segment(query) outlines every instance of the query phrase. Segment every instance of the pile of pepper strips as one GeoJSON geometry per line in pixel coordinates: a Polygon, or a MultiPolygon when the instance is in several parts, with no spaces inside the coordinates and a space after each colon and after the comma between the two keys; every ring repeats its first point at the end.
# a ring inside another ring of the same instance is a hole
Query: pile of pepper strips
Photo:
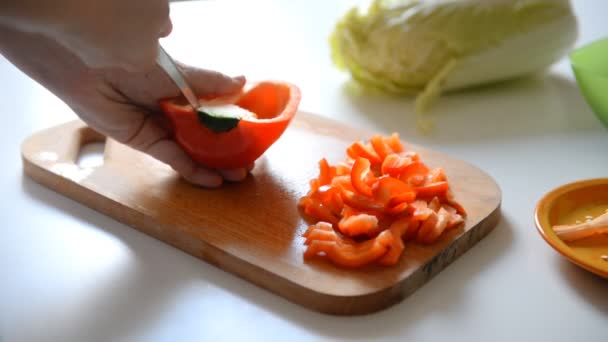
{"type": "Polygon", "coordinates": [[[404,249],[404,241],[412,240],[424,244],[432,244],[447,230],[463,224],[466,211],[454,199],[446,175],[441,167],[429,168],[416,152],[405,148],[396,132],[389,136],[375,135],[366,142],[356,141],[346,149],[347,158],[333,166],[324,158],[319,161],[319,176],[311,180],[309,192],[301,198],[298,204],[306,219],[312,223],[304,234],[306,247],[304,258],[309,259],[316,257],[324,258],[341,267],[356,268],[375,263],[388,266],[398,263],[404,249]]]}

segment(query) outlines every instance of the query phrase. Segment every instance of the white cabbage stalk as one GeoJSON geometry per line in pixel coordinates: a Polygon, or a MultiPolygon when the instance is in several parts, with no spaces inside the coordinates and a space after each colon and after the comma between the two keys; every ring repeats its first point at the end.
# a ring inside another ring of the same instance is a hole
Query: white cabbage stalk
{"type": "Polygon", "coordinates": [[[564,56],[575,43],[577,36],[577,22],[568,0],[374,0],[366,13],[360,13],[358,8],[351,9],[338,23],[331,37],[332,57],[337,66],[348,70],[354,79],[365,86],[399,94],[416,94],[416,113],[424,112],[432,101],[443,91],[451,91],[515,78],[543,70],[564,56]]]}

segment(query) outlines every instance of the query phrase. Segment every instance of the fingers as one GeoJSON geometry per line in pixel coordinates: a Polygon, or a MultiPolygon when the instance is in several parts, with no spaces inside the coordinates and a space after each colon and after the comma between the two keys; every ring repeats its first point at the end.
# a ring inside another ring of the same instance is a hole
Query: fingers
{"type": "Polygon", "coordinates": [[[244,168],[239,169],[221,170],[215,171],[201,166],[197,164],[179,147],[175,141],[165,138],[155,142],[143,151],[157,159],[169,165],[186,180],[191,183],[205,187],[212,188],[216,188],[222,185],[224,180],[232,182],[239,182],[245,180],[248,174],[248,170],[244,168]]]}
{"type": "Polygon", "coordinates": [[[199,165],[189,157],[181,147],[172,139],[160,120],[152,116],[148,116],[138,125],[134,125],[130,137],[123,142],[136,149],[148,154],[158,160],[167,164],[182,176],[186,180],[194,184],[210,188],[215,188],[223,185],[223,180],[237,182],[244,180],[247,176],[248,172],[251,168],[243,168],[215,171],[199,165]]]}
{"type": "MultiPolygon", "coordinates": [[[[158,52],[158,42],[154,40],[154,42],[141,47],[138,53],[127,52],[129,51],[124,52],[124,57],[119,55],[111,58],[117,60],[123,60],[124,62],[119,64],[123,69],[127,71],[132,73],[137,72],[145,72],[156,69],[156,59],[158,52]]],[[[113,65],[109,64],[107,65],[111,67],[113,65]]]]}
{"type": "Polygon", "coordinates": [[[203,97],[215,97],[236,94],[242,89],[246,82],[246,80],[244,76],[231,77],[219,72],[187,66],[182,64],[179,64],[189,83],[198,96],[203,97]]]}
{"type": "MultiPolygon", "coordinates": [[[[152,111],[159,111],[158,102],[159,99],[175,97],[180,95],[179,89],[170,78],[159,66],[156,66],[148,72],[142,73],[128,73],[121,70],[105,70],[103,76],[104,80],[116,89],[120,89],[121,92],[130,102],[146,108],[152,111]]],[[[199,97],[207,98],[230,95],[238,93],[243,87],[246,81],[244,77],[231,77],[218,72],[201,69],[180,64],[180,68],[184,73],[188,82],[199,97]]]]}
{"type": "Polygon", "coordinates": [[[152,116],[144,117],[139,125],[134,125],[130,137],[122,142],[151,156],[158,160],[167,164],[188,181],[197,185],[212,188],[219,187],[223,182],[222,175],[213,171],[196,164],[170,136],[167,130],[152,116]]]}
{"type": "Polygon", "coordinates": [[[218,170],[218,172],[222,175],[225,180],[230,181],[238,182],[244,180],[250,172],[251,172],[255,165],[255,163],[251,163],[251,164],[244,168],[233,169],[225,170],[218,170]]]}
{"type": "Polygon", "coordinates": [[[143,151],[148,154],[172,167],[177,172],[187,181],[194,184],[210,188],[215,188],[221,186],[224,180],[232,182],[239,182],[245,180],[248,174],[248,170],[244,168],[236,169],[214,171],[197,164],[178,146],[176,142],[167,138],[159,140],[155,142],[143,151]]]}
{"type": "Polygon", "coordinates": [[[167,19],[167,21],[163,26],[161,29],[159,38],[163,38],[169,36],[172,31],[173,27],[172,22],[170,19],[167,19]]]}
{"type": "Polygon", "coordinates": [[[212,188],[216,188],[222,185],[223,180],[221,175],[209,169],[199,166],[177,145],[175,141],[165,138],[155,142],[143,151],[157,159],[169,165],[186,180],[191,183],[205,187],[212,188]]]}
{"type": "Polygon", "coordinates": [[[221,170],[217,171],[222,175],[222,177],[228,181],[232,181],[236,182],[244,180],[247,176],[248,172],[248,170],[244,168],[238,168],[240,169],[221,170]]]}
{"type": "MultiPolygon", "coordinates": [[[[147,115],[151,112],[158,112],[158,99],[179,95],[179,91],[159,67],[149,72],[128,73],[123,70],[110,69],[106,70],[89,70],[70,49],[45,36],[21,33],[5,28],[0,29],[0,47],[4,56],[16,63],[17,67],[52,91],[71,107],[77,115],[90,126],[103,134],[143,152],[169,165],[185,179],[191,183],[207,187],[218,187],[225,181],[239,181],[246,177],[246,171],[240,170],[216,171],[204,167],[194,162],[171,138],[169,131],[157,120],[163,116],[147,115]]],[[[244,83],[244,78],[233,78],[214,72],[186,67],[192,75],[193,81],[199,91],[224,94],[240,90],[244,83]]]]}
{"type": "Polygon", "coordinates": [[[164,0],[161,7],[162,7],[160,22],[164,24],[161,27],[160,34],[159,38],[167,37],[172,31],[173,27],[172,22],[170,16],[170,5],[168,0],[164,0]]]}

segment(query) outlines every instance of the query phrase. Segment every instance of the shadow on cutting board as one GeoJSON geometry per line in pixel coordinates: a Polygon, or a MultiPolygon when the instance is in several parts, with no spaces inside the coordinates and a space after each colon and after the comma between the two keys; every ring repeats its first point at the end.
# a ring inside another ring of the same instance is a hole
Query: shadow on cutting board
{"type": "Polygon", "coordinates": [[[296,194],[291,190],[288,182],[282,179],[280,174],[269,167],[266,158],[262,157],[257,162],[252,174],[240,183],[227,183],[218,189],[201,189],[175,177],[159,179],[154,190],[139,187],[133,196],[138,199],[137,203],[150,216],[154,216],[153,220],[171,226],[167,231],[175,231],[178,224],[183,225],[181,229],[189,231],[203,241],[212,242],[215,246],[225,249],[236,248],[249,249],[253,244],[263,248],[264,252],[274,258],[284,254],[291,246],[297,232],[299,220],[296,194]]]}

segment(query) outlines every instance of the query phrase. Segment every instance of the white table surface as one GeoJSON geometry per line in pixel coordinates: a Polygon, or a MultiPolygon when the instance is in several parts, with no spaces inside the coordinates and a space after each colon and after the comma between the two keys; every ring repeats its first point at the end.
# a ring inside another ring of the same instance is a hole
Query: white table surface
{"type": "MultiPolygon", "coordinates": [[[[257,341],[282,340],[527,341],[608,341],[608,282],[569,263],[548,246],[535,231],[532,213],[537,200],[548,190],[574,180],[605,176],[608,169],[608,134],[582,100],[566,59],[555,65],[546,76],[443,97],[431,112],[439,124],[434,134],[426,137],[415,130],[412,100],[375,97],[353,97],[343,90],[348,76],[331,65],[327,38],[336,19],[349,7],[349,1],[245,1],[237,3],[224,0],[215,2],[189,2],[173,4],[174,33],[164,42],[169,51],[185,62],[234,74],[242,73],[253,79],[278,78],[298,83],[303,92],[302,109],[382,132],[398,131],[405,139],[471,162],[493,176],[503,190],[502,219],[496,230],[406,300],[388,309],[368,316],[336,317],[309,311],[145,235],[39,185],[22,174],[19,145],[23,139],[36,131],[76,118],[67,106],[0,57],[0,115],[4,126],[0,138],[0,188],[3,194],[0,203],[0,341],[187,341],[236,340],[257,341]]],[[[575,0],[575,9],[579,18],[580,34],[577,46],[608,35],[608,1],[575,0]]]]}

